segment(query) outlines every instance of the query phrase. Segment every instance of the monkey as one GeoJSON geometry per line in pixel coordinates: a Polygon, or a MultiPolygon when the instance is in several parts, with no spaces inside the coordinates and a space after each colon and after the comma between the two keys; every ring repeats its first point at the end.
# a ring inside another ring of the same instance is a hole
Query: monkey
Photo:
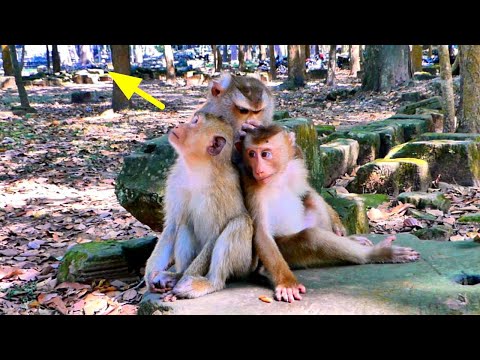
{"type": "MultiPolygon", "coordinates": [[[[251,129],[261,125],[268,125],[273,123],[274,100],[273,95],[267,86],[257,78],[249,76],[236,76],[224,71],[218,80],[211,81],[209,85],[209,91],[206,103],[199,109],[222,117],[233,127],[235,136],[234,142],[238,143],[245,134],[244,129],[251,129]]],[[[337,212],[328,204],[324,202],[322,207],[330,215],[322,217],[326,220],[326,228],[333,228],[334,232],[340,236],[346,236],[347,232],[337,212]]],[[[232,154],[232,160],[237,167],[241,167],[242,157],[240,153],[235,148],[232,154]]],[[[367,238],[357,237],[356,240],[366,245],[372,244],[367,238]]],[[[303,154],[300,147],[296,146],[296,154],[303,158],[303,154]]]]}
{"type": "Polygon", "coordinates": [[[232,126],[236,135],[238,134],[241,129],[242,124],[248,120],[252,120],[264,125],[267,125],[273,122],[274,101],[273,96],[269,88],[257,78],[250,76],[236,76],[224,71],[219,79],[211,81],[209,85],[209,92],[207,96],[207,100],[200,110],[222,117],[232,126]]]}
{"type": "Polygon", "coordinates": [[[307,171],[303,159],[296,157],[293,135],[288,133],[280,125],[273,124],[246,130],[246,135],[239,149],[242,153],[245,166],[241,171],[247,207],[254,221],[254,249],[275,288],[275,300],[291,302],[302,299],[300,294],[306,292],[305,286],[298,282],[291,269],[320,266],[327,262],[356,264],[375,263],[401,263],[419,260],[420,254],[411,248],[392,246],[395,236],[390,236],[374,246],[365,246],[347,237],[338,236],[328,226],[329,216],[323,209],[323,198],[308,184],[307,171]]]}
{"type": "Polygon", "coordinates": [[[233,149],[233,129],[225,120],[204,111],[197,111],[189,123],[178,125],[169,132],[168,140],[179,156],[167,176],[165,199],[165,216],[164,229],[153,251],[146,264],[144,279],[150,291],[164,293],[168,299],[173,300],[177,298],[196,298],[224,288],[228,278],[240,278],[248,275],[252,271],[253,237],[253,223],[244,204],[238,172],[231,162],[231,153],[233,149]]]}

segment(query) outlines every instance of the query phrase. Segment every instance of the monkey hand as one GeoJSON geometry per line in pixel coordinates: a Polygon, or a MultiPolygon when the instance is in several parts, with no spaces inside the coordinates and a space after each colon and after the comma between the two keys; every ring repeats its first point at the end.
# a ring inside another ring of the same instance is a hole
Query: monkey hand
{"type": "Polygon", "coordinates": [[[334,233],[339,236],[346,236],[347,234],[345,227],[341,223],[337,223],[334,221],[333,220],[332,228],[334,233]]]}
{"type": "Polygon", "coordinates": [[[304,285],[294,282],[295,283],[281,284],[277,285],[275,289],[275,299],[278,301],[293,302],[296,300],[302,300],[300,293],[306,293],[306,289],[304,285]]]}
{"type": "Polygon", "coordinates": [[[254,130],[254,129],[259,127],[263,125],[262,124],[260,121],[252,120],[247,120],[246,122],[242,124],[240,131],[239,129],[238,137],[241,139],[246,136],[246,130],[254,130]]]}
{"type": "Polygon", "coordinates": [[[207,294],[213,292],[217,290],[213,285],[207,278],[200,276],[184,275],[178,282],[172,290],[173,295],[178,298],[196,298],[207,294]]]}
{"type": "Polygon", "coordinates": [[[163,293],[172,289],[175,285],[181,276],[181,274],[165,271],[154,271],[145,273],[145,281],[147,285],[148,290],[152,292],[158,292],[163,293]]]}

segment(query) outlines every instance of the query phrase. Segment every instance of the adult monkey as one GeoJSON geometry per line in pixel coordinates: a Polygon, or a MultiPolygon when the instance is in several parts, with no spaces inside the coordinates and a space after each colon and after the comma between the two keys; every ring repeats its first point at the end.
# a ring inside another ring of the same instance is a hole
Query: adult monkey
{"type": "Polygon", "coordinates": [[[254,221],[255,230],[254,245],[257,254],[275,287],[275,299],[291,302],[302,299],[300,294],[306,291],[305,286],[299,283],[289,267],[314,267],[329,261],[343,262],[354,264],[377,263],[397,263],[415,261],[419,259],[419,253],[410,248],[391,246],[396,236],[391,236],[374,246],[364,246],[349,238],[338,236],[326,227],[328,219],[323,208],[323,200],[307,181],[308,172],[302,159],[297,156],[293,138],[280,125],[273,124],[246,130],[246,135],[238,150],[242,152],[244,166],[242,173],[243,184],[246,195],[247,207],[254,221]]]}
{"type": "Polygon", "coordinates": [[[199,110],[194,115],[189,123],[179,125],[170,131],[168,139],[179,155],[167,179],[165,198],[165,227],[146,265],[145,280],[150,291],[166,293],[166,300],[172,300],[176,297],[183,298],[195,298],[224,288],[226,280],[230,277],[244,277],[252,271],[252,244],[253,232],[252,221],[244,205],[238,172],[230,161],[233,148],[233,128],[222,119],[199,110]]]}

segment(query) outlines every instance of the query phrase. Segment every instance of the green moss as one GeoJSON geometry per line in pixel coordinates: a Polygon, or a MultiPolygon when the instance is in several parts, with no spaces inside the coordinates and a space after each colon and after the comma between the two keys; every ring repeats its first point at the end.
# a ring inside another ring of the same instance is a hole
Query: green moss
{"type": "Polygon", "coordinates": [[[474,214],[468,214],[461,216],[458,220],[458,222],[467,223],[472,223],[470,222],[476,223],[480,223],[480,213],[476,213],[474,214]]]}
{"type": "Polygon", "coordinates": [[[406,192],[398,195],[398,200],[404,203],[411,203],[415,205],[419,209],[423,209],[429,207],[439,209],[445,212],[449,210],[451,203],[442,193],[437,192],[433,193],[421,192],[406,192]]]}
{"type": "Polygon", "coordinates": [[[413,236],[414,235],[423,240],[448,241],[450,237],[453,233],[452,229],[448,227],[439,225],[426,228],[420,229],[413,232],[413,236]]]}
{"type": "MultiPolygon", "coordinates": [[[[310,123],[304,123],[293,127],[296,135],[296,143],[300,146],[304,153],[305,158],[305,162],[309,171],[309,179],[312,187],[318,191],[320,191],[324,184],[324,180],[325,174],[323,165],[321,152],[315,127],[310,123]]],[[[301,120],[307,120],[306,118],[301,120]]]]}
{"type": "Polygon", "coordinates": [[[276,110],[278,111],[274,111],[273,118],[274,121],[283,119],[288,118],[289,118],[289,112],[285,110],[276,110]]]}
{"type": "Polygon", "coordinates": [[[292,130],[296,128],[297,126],[306,125],[311,125],[313,124],[311,119],[303,118],[285,118],[277,121],[276,122],[280,125],[285,126],[290,129],[292,130]]]}
{"type": "Polygon", "coordinates": [[[480,141],[480,134],[474,133],[441,133],[427,132],[429,133],[425,133],[418,136],[417,140],[429,141],[430,140],[469,140],[480,141]]]}
{"type": "Polygon", "coordinates": [[[315,125],[315,126],[317,133],[318,136],[327,135],[329,135],[335,132],[335,126],[331,125],[315,125]]]}
{"type": "Polygon", "coordinates": [[[72,250],[76,245],[69,249],[66,253],[62,259],[61,263],[58,269],[57,278],[59,283],[67,281],[75,281],[74,277],[70,275],[70,271],[69,270],[70,266],[77,267],[81,267],[88,257],[88,254],[81,252],[76,252],[74,248],[73,252],[72,250]]]}
{"type": "Polygon", "coordinates": [[[379,206],[381,204],[389,201],[390,199],[388,195],[384,194],[358,194],[358,197],[362,198],[366,207],[369,208],[375,208],[379,206]]]}

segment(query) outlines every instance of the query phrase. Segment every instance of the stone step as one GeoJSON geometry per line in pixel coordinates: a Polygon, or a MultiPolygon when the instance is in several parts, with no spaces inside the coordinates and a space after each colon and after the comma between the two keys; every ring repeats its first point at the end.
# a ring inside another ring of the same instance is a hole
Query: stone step
{"type": "Polygon", "coordinates": [[[439,96],[435,96],[418,102],[406,104],[406,105],[400,107],[397,111],[397,113],[408,114],[415,114],[417,108],[424,108],[440,110],[442,109],[441,101],[441,97],[439,96]]]}
{"type": "Polygon", "coordinates": [[[324,176],[324,186],[328,187],[333,184],[335,180],[347,173],[350,173],[354,168],[356,166],[359,153],[359,144],[356,140],[344,138],[340,138],[336,140],[320,146],[322,157],[322,161],[325,175],[324,176]]]}
{"type": "Polygon", "coordinates": [[[398,195],[397,199],[403,203],[410,203],[415,205],[419,209],[429,208],[433,208],[441,210],[446,213],[447,213],[451,205],[451,201],[445,197],[443,193],[439,192],[404,192],[398,195]]]}
{"type": "Polygon", "coordinates": [[[421,159],[427,161],[432,178],[435,179],[440,175],[440,181],[467,186],[480,186],[480,143],[472,140],[446,140],[413,141],[400,145],[394,148],[387,154],[386,159],[410,158],[421,159]]]}
{"type": "Polygon", "coordinates": [[[426,191],[432,181],[428,169],[428,164],[426,161],[413,158],[398,158],[396,159],[379,159],[361,166],[358,170],[355,179],[346,187],[350,192],[359,193],[382,193],[397,196],[399,193],[404,192],[408,189],[426,191]]]}
{"type": "MultiPolygon", "coordinates": [[[[158,295],[146,293],[139,307],[138,315],[152,314],[193,315],[235,315],[252,315],[295,314],[299,315],[382,314],[403,314],[407,315],[420,314],[480,314],[480,292],[477,286],[460,285],[463,281],[473,283],[480,281],[479,267],[480,259],[480,244],[472,242],[445,242],[421,240],[410,234],[398,234],[395,245],[412,247],[421,253],[420,261],[402,264],[373,264],[349,266],[330,266],[312,269],[294,270],[297,280],[306,286],[308,292],[302,296],[302,300],[289,303],[276,301],[265,303],[259,300],[259,296],[264,295],[273,298],[273,288],[268,285],[259,285],[251,282],[241,281],[229,283],[226,289],[195,299],[178,300],[174,302],[162,302],[158,295]]],[[[375,243],[383,239],[385,235],[366,235],[375,243]]]]}

